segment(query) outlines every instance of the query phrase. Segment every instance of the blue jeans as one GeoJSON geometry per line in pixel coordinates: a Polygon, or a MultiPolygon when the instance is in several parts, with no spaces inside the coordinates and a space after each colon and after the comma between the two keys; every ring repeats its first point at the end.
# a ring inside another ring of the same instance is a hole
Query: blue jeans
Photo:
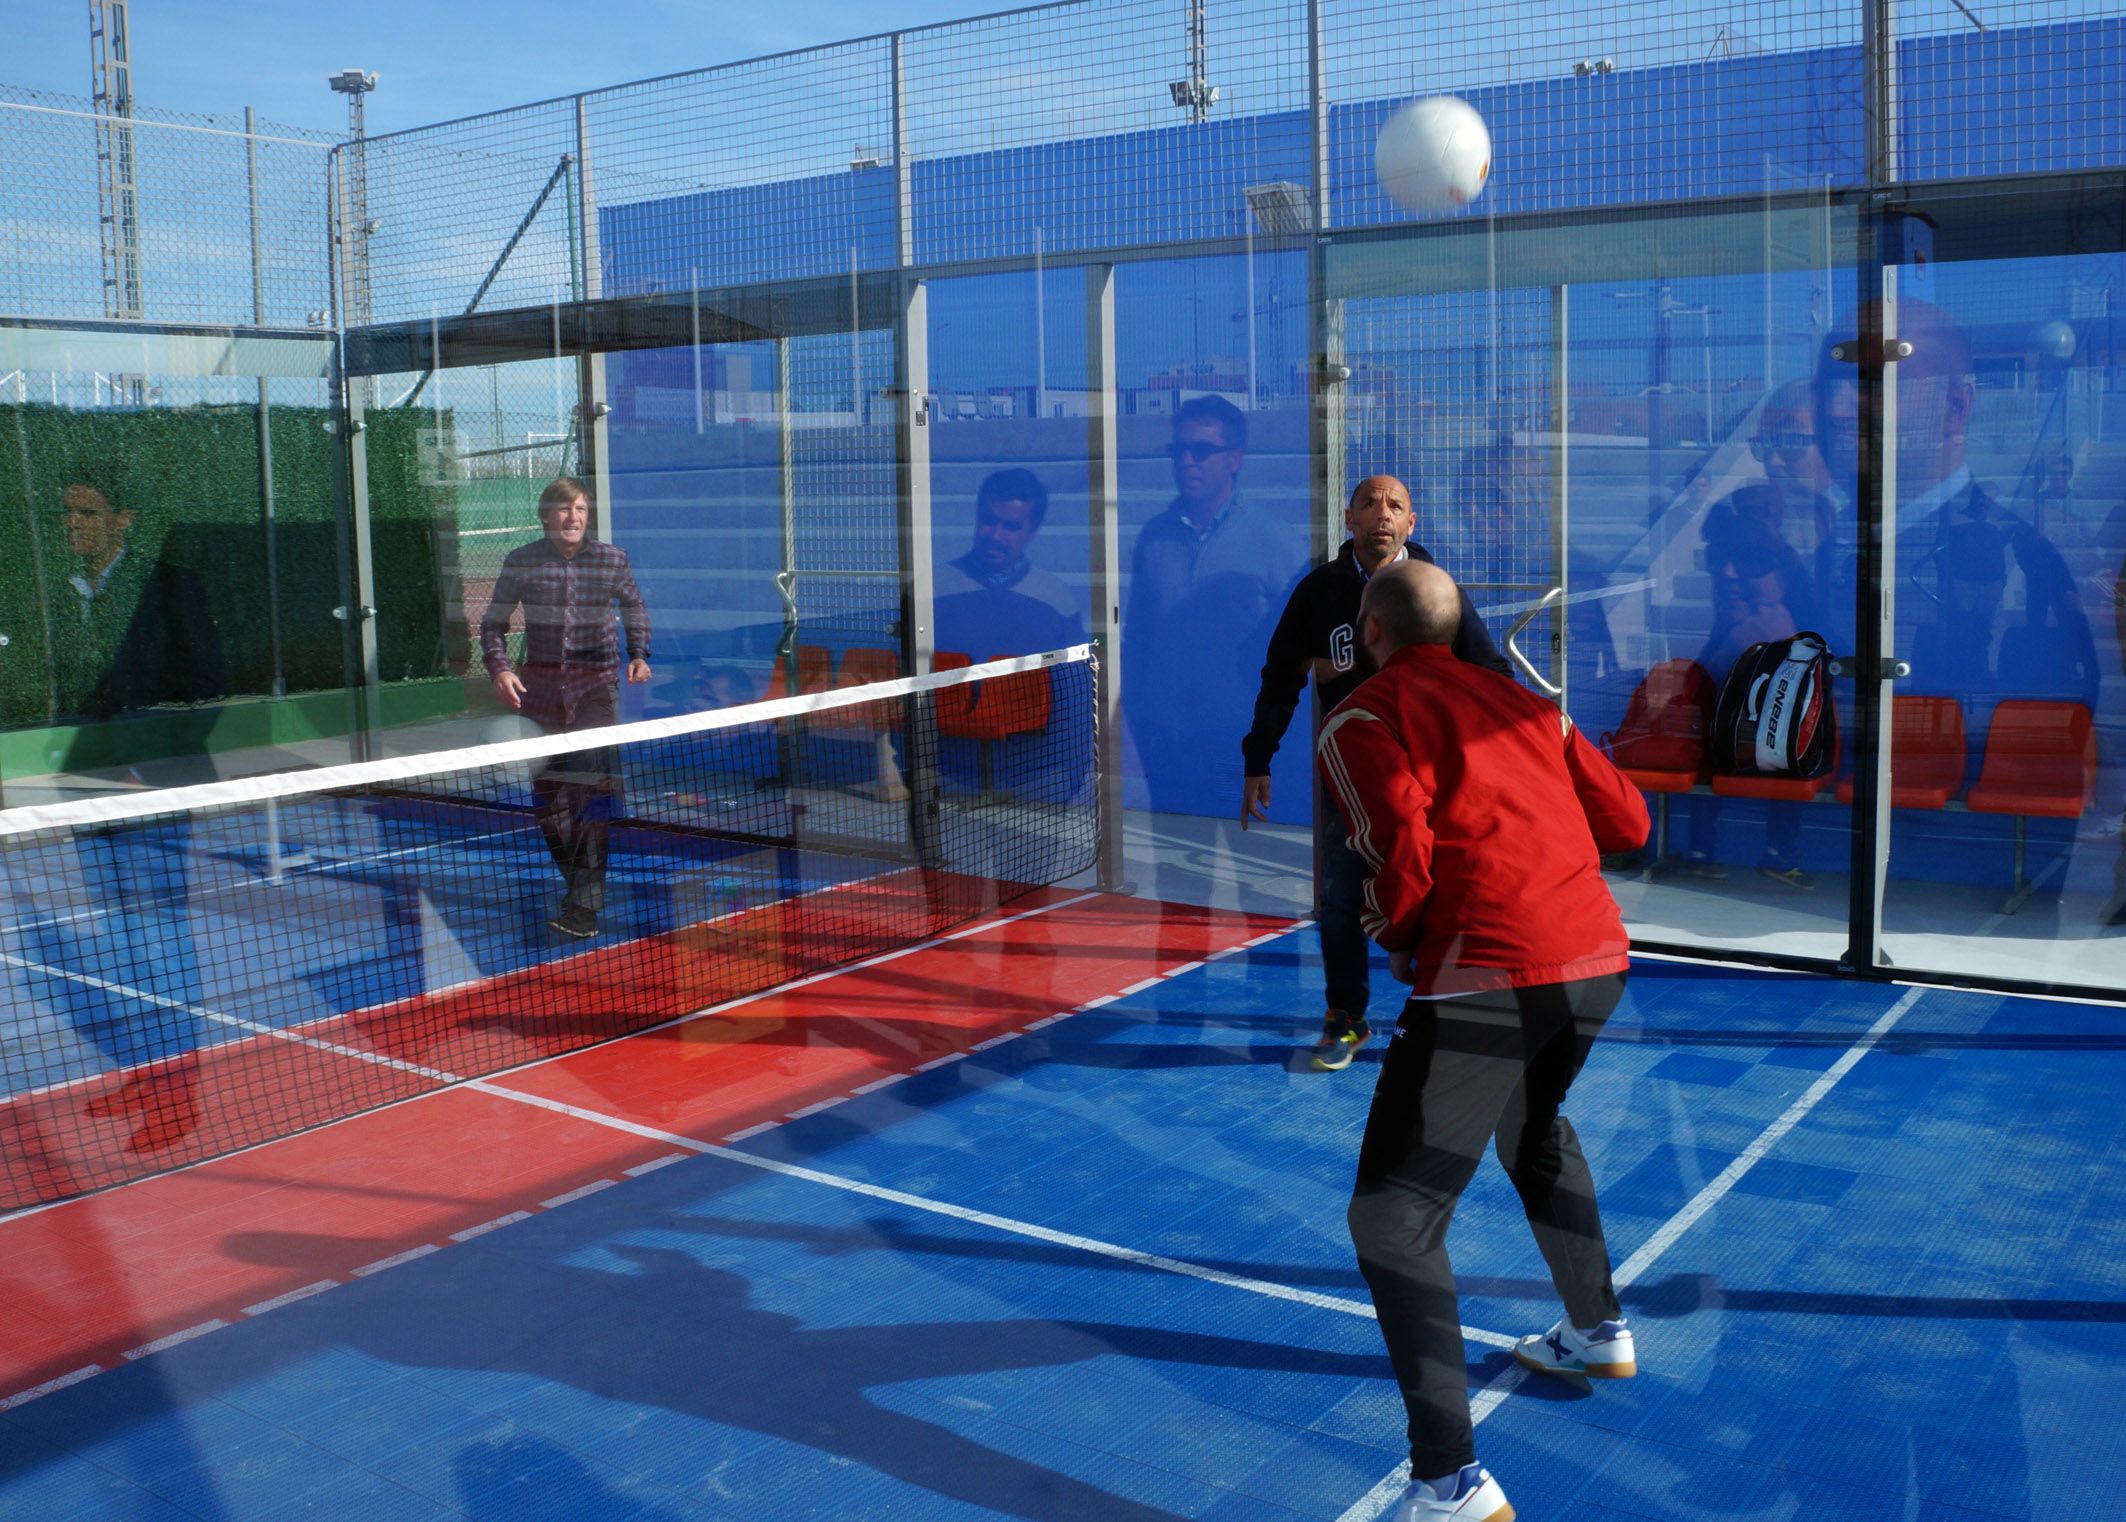
{"type": "Polygon", "coordinates": [[[1327,790],[1317,787],[1317,807],[1323,822],[1316,917],[1325,977],[1327,1006],[1363,1019],[1370,997],[1369,968],[1371,942],[1362,926],[1363,894],[1368,872],[1364,860],[1349,845],[1342,817],[1327,790]]]}

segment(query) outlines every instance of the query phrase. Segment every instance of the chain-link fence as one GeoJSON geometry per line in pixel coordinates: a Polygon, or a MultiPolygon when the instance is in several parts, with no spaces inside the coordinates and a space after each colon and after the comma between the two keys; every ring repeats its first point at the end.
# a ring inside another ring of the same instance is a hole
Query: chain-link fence
{"type": "Polygon", "coordinates": [[[306,129],[228,117],[138,109],[127,119],[99,116],[87,98],[0,86],[0,314],[49,320],[122,318],[157,323],[306,327],[330,321],[325,159],[332,137],[306,129]],[[106,203],[98,168],[117,149],[131,165],[130,206],[106,203]],[[120,254],[132,261],[121,275],[111,265],[120,254]]]}

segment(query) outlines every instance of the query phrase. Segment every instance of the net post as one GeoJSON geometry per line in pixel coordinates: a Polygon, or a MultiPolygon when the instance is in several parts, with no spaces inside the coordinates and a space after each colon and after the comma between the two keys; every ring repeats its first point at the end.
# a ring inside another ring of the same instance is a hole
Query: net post
{"type": "Polygon", "coordinates": [[[1118,409],[1117,401],[1114,266],[1096,263],[1086,266],[1088,436],[1087,440],[1090,573],[1090,640],[1095,652],[1095,783],[1097,790],[1097,882],[1103,892],[1125,892],[1120,725],[1121,706],[1118,409]]]}

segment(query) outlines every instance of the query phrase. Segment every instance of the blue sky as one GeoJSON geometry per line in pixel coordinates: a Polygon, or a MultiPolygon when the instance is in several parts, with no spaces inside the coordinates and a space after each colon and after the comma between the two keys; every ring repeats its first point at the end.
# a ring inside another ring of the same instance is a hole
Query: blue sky
{"type": "MultiPolygon", "coordinates": [[[[370,131],[390,131],[609,84],[998,9],[980,0],[657,0],[361,0],[136,0],[131,8],[135,94],[142,105],[197,112],[238,113],[247,103],[277,122],[343,130],[346,104],[326,88],[325,75],[355,65],[379,73],[381,85],[369,104],[370,131]]],[[[83,0],[0,0],[7,13],[8,48],[0,62],[0,83],[85,96],[90,88],[87,7],[83,0]]]]}

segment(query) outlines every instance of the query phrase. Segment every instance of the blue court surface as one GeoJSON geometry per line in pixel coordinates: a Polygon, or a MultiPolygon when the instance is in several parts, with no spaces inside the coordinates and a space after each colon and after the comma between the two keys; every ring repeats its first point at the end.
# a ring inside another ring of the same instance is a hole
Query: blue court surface
{"type": "MultiPolygon", "coordinates": [[[[751,1138],[734,1155],[691,1158],[0,1412],[0,1518],[19,1519],[507,1518],[559,1522],[824,1519],[1353,1522],[1379,1514],[1401,1454],[1402,1415],[1343,1229],[1343,1207],[1379,1046],[1340,1076],[1295,1071],[1320,984],[1308,931],[1176,974],[1112,1003],[751,1138]]],[[[1453,1226],[1480,1451],[1524,1519],[2067,1519],[2111,1517],[2126,1481],[2126,1110],[2119,1104],[2126,1011],[1644,961],[1570,1102],[1597,1176],[1642,1374],[1593,1388],[1518,1374],[1501,1345],[1558,1314],[1511,1187],[1487,1160],[1453,1226]]],[[[230,1246],[252,1262],[303,1253],[265,1220],[230,1246]]]]}

